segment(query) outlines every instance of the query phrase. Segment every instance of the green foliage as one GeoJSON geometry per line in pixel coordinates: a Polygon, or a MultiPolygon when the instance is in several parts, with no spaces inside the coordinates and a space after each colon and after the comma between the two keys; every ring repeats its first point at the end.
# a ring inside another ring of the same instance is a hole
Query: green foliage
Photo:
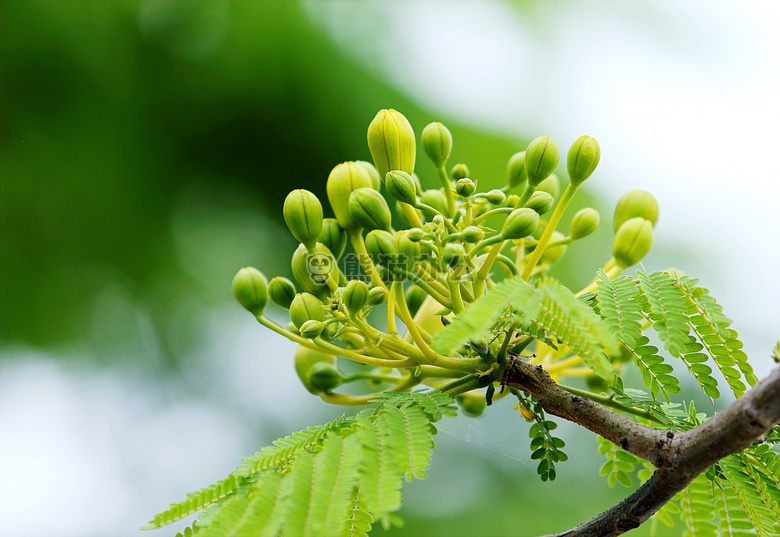
{"type": "Polygon", "coordinates": [[[620,483],[623,487],[631,487],[633,484],[631,476],[635,471],[637,465],[642,463],[642,460],[631,454],[625,451],[618,446],[600,437],[598,437],[599,453],[606,456],[607,460],[602,466],[599,472],[602,477],[607,477],[609,486],[614,487],[616,483],[620,483]]]}
{"type": "Polygon", "coordinates": [[[557,423],[546,419],[544,411],[539,403],[530,398],[526,398],[518,394],[522,405],[531,405],[534,424],[529,428],[530,446],[532,452],[531,459],[540,461],[537,467],[537,473],[543,482],[555,480],[557,474],[555,468],[555,463],[568,461],[568,457],[562,450],[566,443],[560,438],[553,436],[551,432],[557,428],[557,423]]]}
{"type": "Polygon", "coordinates": [[[404,479],[424,478],[434,444],[432,437],[436,432],[433,422],[455,414],[452,399],[439,392],[389,393],[377,398],[379,404],[352,417],[340,419],[319,427],[313,427],[276,441],[274,445],[248,458],[231,476],[207,489],[188,495],[187,499],[155,517],[144,529],[155,529],[206,507],[200,517],[184,534],[211,537],[255,535],[272,537],[280,533],[305,537],[366,535],[376,518],[386,527],[401,522],[395,513],[402,505],[401,489],[404,479]]]}

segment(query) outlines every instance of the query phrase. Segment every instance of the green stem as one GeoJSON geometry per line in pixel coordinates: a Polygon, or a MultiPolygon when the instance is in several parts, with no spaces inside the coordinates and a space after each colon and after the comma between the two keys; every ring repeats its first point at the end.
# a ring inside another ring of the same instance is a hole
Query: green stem
{"type": "Polygon", "coordinates": [[[372,285],[373,287],[379,286],[385,289],[387,289],[371,259],[366,249],[363,237],[359,229],[348,231],[349,238],[354,250],[363,269],[367,276],[371,279],[372,285]]]}
{"type": "Polygon", "coordinates": [[[549,242],[551,237],[563,214],[577,190],[577,187],[570,184],[565,191],[546,226],[544,231],[536,247],[527,259],[521,278],[527,282],[534,268],[537,264],[549,242]]]}
{"type": "Polygon", "coordinates": [[[403,202],[399,202],[399,205],[405,216],[407,220],[412,227],[422,228],[423,224],[416,212],[414,208],[410,204],[403,202]]]}
{"type": "Polygon", "coordinates": [[[515,206],[515,209],[523,207],[528,201],[536,190],[536,187],[529,184],[527,185],[515,206]]]}
{"type": "Polygon", "coordinates": [[[391,285],[391,289],[388,294],[387,301],[387,316],[388,334],[394,335],[398,334],[396,323],[395,308],[396,310],[395,301],[395,295],[393,289],[397,284],[401,283],[395,280],[391,285]]]}
{"type": "Polygon", "coordinates": [[[503,239],[502,241],[495,243],[492,247],[487,257],[480,267],[477,273],[477,280],[482,281],[486,280],[491,267],[495,260],[499,254],[504,244],[503,239]]]}
{"type": "Polygon", "coordinates": [[[442,167],[436,169],[436,173],[441,183],[447,198],[448,212],[448,217],[451,218],[455,215],[455,205],[454,194],[451,187],[450,181],[447,175],[446,169],[442,166],[442,167]]]}

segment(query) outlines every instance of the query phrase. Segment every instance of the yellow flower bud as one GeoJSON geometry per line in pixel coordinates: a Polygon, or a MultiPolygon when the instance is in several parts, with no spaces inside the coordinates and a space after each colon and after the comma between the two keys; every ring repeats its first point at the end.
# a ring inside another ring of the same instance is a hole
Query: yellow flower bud
{"type": "Polygon", "coordinates": [[[349,312],[354,315],[358,314],[367,303],[369,294],[369,289],[367,284],[360,280],[351,280],[344,291],[342,299],[344,304],[349,312]]]}
{"type": "Polygon", "coordinates": [[[312,385],[308,377],[308,373],[316,364],[324,364],[335,368],[337,362],[334,356],[299,345],[296,349],[294,356],[295,371],[308,391],[316,395],[322,392],[322,390],[312,385]]]}
{"type": "Polygon", "coordinates": [[[466,164],[460,163],[454,165],[450,171],[450,176],[453,181],[456,181],[463,178],[470,177],[470,173],[469,169],[466,164]]]}
{"type": "Polygon", "coordinates": [[[269,282],[268,291],[270,297],[272,301],[286,309],[289,309],[291,303],[294,298],[296,293],[294,285],[289,279],[277,276],[269,282]]]}
{"type": "Polygon", "coordinates": [[[539,215],[533,209],[527,208],[519,208],[511,212],[507,218],[502,229],[501,235],[504,240],[512,240],[524,238],[532,234],[537,228],[539,224],[539,215]]]}
{"type": "Polygon", "coordinates": [[[398,201],[413,205],[417,205],[417,190],[415,182],[412,176],[405,172],[399,170],[395,170],[388,173],[385,179],[385,186],[389,195],[398,201]]]}
{"type": "Polygon", "coordinates": [[[322,302],[312,294],[304,292],[296,295],[291,304],[289,310],[291,320],[299,330],[306,321],[313,320],[322,322],[325,318],[322,302]]]}
{"type": "Polygon", "coordinates": [[[289,193],[283,205],[283,214],[285,222],[295,238],[305,246],[307,250],[312,251],[322,228],[323,216],[322,206],[315,194],[303,189],[297,189],[289,193]]]}
{"type": "Polygon", "coordinates": [[[317,241],[324,245],[333,255],[337,259],[341,257],[346,245],[346,233],[341,227],[336,219],[328,218],[323,220],[322,229],[317,241]]]}
{"type": "Polygon", "coordinates": [[[365,167],[355,162],[346,162],[336,166],[331,172],[328,178],[326,187],[328,199],[339,225],[345,230],[350,231],[360,227],[350,216],[348,203],[351,193],[360,188],[372,188],[373,182],[365,167]]]}
{"type": "Polygon", "coordinates": [[[532,209],[540,215],[547,213],[551,209],[554,204],[554,199],[550,194],[544,191],[537,190],[526,203],[525,207],[532,209]]]}
{"type": "Polygon", "coordinates": [[[525,151],[515,153],[508,161],[506,170],[507,176],[507,183],[509,188],[512,189],[518,186],[526,181],[526,177],[524,165],[525,159],[525,151]]]}
{"type": "Polygon", "coordinates": [[[440,213],[446,215],[448,210],[447,207],[447,199],[445,193],[440,189],[431,189],[423,192],[420,198],[420,202],[435,209],[440,213]]]}
{"type": "Polygon", "coordinates": [[[382,179],[379,175],[379,173],[376,168],[373,164],[367,161],[358,160],[354,162],[362,167],[363,167],[368,174],[371,179],[372,183],[372,187],[376,190],[380,190],[382,179]]]}
{"type": "Polygon", "coordinates": [[[613,256],[618,266],[622,268],[630,267],[640,261],[651,249],[653,242],[653,227],[651,222],[641,217],[635,217],[624,222],[617,231],[613,244],[613,256]]]}
{"type": "Polygon", "coordinates": [[[385,177],[390,170],[401,170],[410,174],[414,172],[416,149],[416,145],[414,132],[408,120],[400,113],[392,109],[386,109],[380,111],[369,125],[367,139],[372,158],[381,178],[385,177]]]}
{"type": "Polygon", "coordinates": [[[331,275],[335,277],[337,268],[335,259],[328,249],[321,243],[316,243],[315,253],[309,253],[303,245],[299,246],[293,254],[291,261],[291,267],[295,279],[303,289],[317,296],[324,296],[328,294],[329,290],[327,282],[331,275]]]}

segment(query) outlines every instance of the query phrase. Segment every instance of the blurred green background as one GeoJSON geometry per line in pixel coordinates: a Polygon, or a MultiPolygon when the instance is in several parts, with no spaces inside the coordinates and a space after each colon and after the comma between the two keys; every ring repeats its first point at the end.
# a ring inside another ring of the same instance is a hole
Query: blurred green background
{"type": "MultiPolygon", "coordinates": [[[[343,409],[323,405],[297,385],[290,363],[290,346],[255,328],[232,300],[229,281],[240,266],[255,265],[269,275],[287,275],[295,243],[283,225],[281,206],[291,188],[307,188],[325,199],[325,179],[333,166],[345,160],[370,159],[364,131],[379,108],[402,110],[419,133],[429,121],[444,121],[456,139],[452,162],[466,162],[482,187],[501,187],[507,158],[539,133],[520,127],[511,135],[434,110],[334,43],[317,17],[328,11],[321,5],[282,1],[244,2],[71,2],[7,1],[0,4],[2,53],[2,199],[0,313],[2,324],[3,412],[16,427],[0,446],[20,462],[0,465],[7,478],[31,481],[28,470],[43,458],[52,463],[33,476],[49,484],[0,492],[9,509],[0,519],[17,536],[58,535],[138,535],[136,528],[169,502],[230,472],[243,457],[289,431],[339,416],[343,409]],[[65,505],[45,521],[35,517],[33,505],[60,497],[67,491],[65,505]],[[87,522],[86,513],[103,513],[87,522]]],[[[481,420],[443,426],[429,480],[408,487],[404,528],[393,535],[530,535],[566,529],[596,514],[627,494],[628,490],[610,490],[597,474],[601,462],[594,437],[562,426],[572,461],[562,466],[556,483],[540,484],[528,455],[527,425],[507,405],[481,420]]],[[[602,227],[585,248],[572,247],[557,275],[577,287],[608,257],[611,222],[605,210],[602,227]]],[[[535,3],[514,3],[515,16],[532,20],[540,15],[535,3]]],[[[421,153],[417,170],[425,185],[434,186],[433,169],[421,153]]],[[[576,204],[606,208],[586,191],[576,204]]],[[[341,2],[343,10],[363,3],[341,2]]]]}

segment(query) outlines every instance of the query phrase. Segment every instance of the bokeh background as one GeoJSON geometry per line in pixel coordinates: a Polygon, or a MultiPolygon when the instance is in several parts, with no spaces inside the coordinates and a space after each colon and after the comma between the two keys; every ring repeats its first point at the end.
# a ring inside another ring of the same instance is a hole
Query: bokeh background
{"type": "MultiPolygon", "coordinates": [[[[769,351],[780,334],[780,179],[776,162],[780,138],[779,4],[771,1],[414,1],[80,2],[5,1],[0,5],[2,105],[0,169],[2,184],[0,415],[0,527],[6,536],[138,536],[138,528],[167,504],[228,474],[249,454],[286,433],[339,416],[344,410],[326,405],[302,389],[291,366],[292,344],[263,330],[231,299],[230,280],[239,267],[252,264],[270,275],[287,275],[294,242],[282,223],[281,206],[287,191],[302,186],[324,197],[325,178],[335,163],[369,158],[364,131],[378,109],[394,107],[407,115],[418,133],[429,121],[443,121],[455,135],[453,162],[466,162],[481,186],[502,186],[506,159],[541,133],[555,137],[564,149],[583,132],[596,137],[603,147],[601,165],[577,203],[602,210],[602,226],[595,236],[573,247],[556,274],[573,286],[582,285],[609,256],[612,206],[622,193],[637,186],[654,192],[662,207],[655,248],[644,262],[650,271],[674,266],[703,279],[734,320],[758,373],[769,371],[769,351]]],[[[566,529],[602,511],[630,491],[609,488],[599,474],[595,438],[562,424],[571,462],[562,465],[555,483],[541,484],[529,459],[527,425],[504,403],[480,419],[443,422],[429,478],[405,488],[404,527],[394,535],[529,535],[566,529]]],[[[433,170],[421,154],[417,171],[426,185],[434,186],[433,170]]],[[[191,520],[153,534],[172,535],[191,520]]],[[[712,411],[706,400],[696,399],[698,409],[712,411]]]]}

